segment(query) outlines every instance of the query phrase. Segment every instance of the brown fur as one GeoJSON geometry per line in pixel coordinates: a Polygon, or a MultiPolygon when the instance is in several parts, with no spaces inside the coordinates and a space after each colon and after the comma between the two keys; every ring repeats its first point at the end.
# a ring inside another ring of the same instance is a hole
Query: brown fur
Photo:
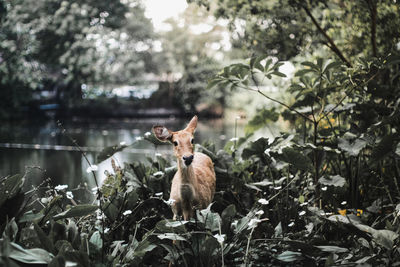
{"type": "Polygon", "coordinates": [[[178,142],[177,146],[174,145],[174,153],[177,159],[177,163],[178,169],[172,181],[170,197],[173,201],[172,208],[175,220],[177,216],[183,215],[185,221],[193,217],[194,209],[204,209],[210,204],[213,198],[215,190],[215,185],[216,181],[213,162],[207,155],[199,152],[194,152],[194,147],[191,141],[197,125],[197,116],[194,116],[186,128],[180,131],[173,132],[162,126],[157,126],[153,127],[153,131],[158,139],[162,141],[170,141],[171,143],[178,142]],[[188,166],[185,165],[183,157],[194,155],[192,163],[188,166]]]}

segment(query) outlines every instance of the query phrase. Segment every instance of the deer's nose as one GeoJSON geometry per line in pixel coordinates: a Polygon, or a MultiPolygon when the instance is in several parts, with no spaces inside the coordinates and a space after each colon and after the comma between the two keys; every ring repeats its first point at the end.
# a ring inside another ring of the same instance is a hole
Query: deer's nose
{"type": "Polygon", "coordinates": [[[192,155],[188,155],[190,156],[185,155],[184,157],[183,155],[183,159],[186,166],[188,166],[192,163],[193,159],[194,156],[192,155]]]}

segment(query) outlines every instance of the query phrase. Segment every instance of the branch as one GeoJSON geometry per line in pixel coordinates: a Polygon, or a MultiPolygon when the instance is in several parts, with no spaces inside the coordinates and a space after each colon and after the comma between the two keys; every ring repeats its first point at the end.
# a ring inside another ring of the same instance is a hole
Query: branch
{"type": "Polygon", "coordinates": [[[328,48],[329,47],[348,67],[352,67],[351,63],[347,60],[339,49],[334,42],[331,37],[327,35],[326,31],[323,29],[322,28],[311,13],[309,9],[304,5],[302,5],[302,7],[310,18],[314,24],[320,32],[327,40],[329,44],[328,48]]]}
{"type": "Polygon", "coordinates": [[[315,122],[307,116],[301,113],[295,109],[280,101],[270,97],[261,91],[259,88],[257,81],[255,80],[254,73],[252,70],[251,73],[252,79],[255,84],[257,88],[258,89],[253,89],[249,87],[245,88],[246,87],[241,87],[247,90],[253,91],[257,92],[266,98],[274,102],[279,104],[296,113],[305,119],[311,122],[315,122]]]}
{"type": "Polygon", "coordinates": [[[371,40],[373,56],[376,57],[377,57],[377,52],[376,33],[376,29],[377,11],[377,7],[376,2],[369,0],[364,0],[366,1],[370,12],[371,18],[371,40]]]}

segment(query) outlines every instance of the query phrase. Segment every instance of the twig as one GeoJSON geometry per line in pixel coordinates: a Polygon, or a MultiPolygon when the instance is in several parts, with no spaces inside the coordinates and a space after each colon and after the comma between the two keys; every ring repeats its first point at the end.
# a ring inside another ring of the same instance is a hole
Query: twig
{"type": "MultiPolygon", "coordinates": [[[[101,220],[102,226],[101,237],[103,242],[102,249],[102,262],[104,262],[105,236],[105,232],[104,234],[105,225],[104,216],[102,205],[102,196],[97,179],[96,175],[92,167],[92,165],[85,153],[78,144],[69,134],[65,134],[67,137],[75,146],[82,155],[89,166],[92,170],[91,170],[97,189],[97,198],[99,202],[99,208],[101,212],[101,220]]],[[[60,121],[57,122],[58,127],[62,130],[62,133],[66,133],[66,129],[65,129],[60,121]]]]}
{"type": "Polygon", "coordinates": [[[319,31],[327,40],[329,44],[329,46],[328,46],[334,53],[338,55],[338,56],[348,67],[352,67],[351,63],[347,60],[339,49],[336,45],[332,39],[326,32],[319,24],[311,13],[311,11],[304,5],[302,5],[302,7],[306,13],[310,18],[319,31]]]}

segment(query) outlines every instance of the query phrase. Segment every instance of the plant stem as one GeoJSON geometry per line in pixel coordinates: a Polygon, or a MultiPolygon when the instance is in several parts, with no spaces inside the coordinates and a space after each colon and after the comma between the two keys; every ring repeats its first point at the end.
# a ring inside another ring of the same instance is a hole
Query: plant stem
{"type": "Polygon", "coordinates": [[[249,251],[251,238],[255,228],[257,227],[253,227],[248,238],[246,249],[245,259],[244,260],[244,266],[247,266],[248,253],[249,251]]]}
{"type": "MultiPolygon", "coordinates": [[[[221,255],[222,267],[224,267],[224,255],[223,242],[220,242],[221,250],[221,255]]],[[[219,233],[222,237],[221,223],[220,220],[218,220],[219,228],[219,233]]]]}

